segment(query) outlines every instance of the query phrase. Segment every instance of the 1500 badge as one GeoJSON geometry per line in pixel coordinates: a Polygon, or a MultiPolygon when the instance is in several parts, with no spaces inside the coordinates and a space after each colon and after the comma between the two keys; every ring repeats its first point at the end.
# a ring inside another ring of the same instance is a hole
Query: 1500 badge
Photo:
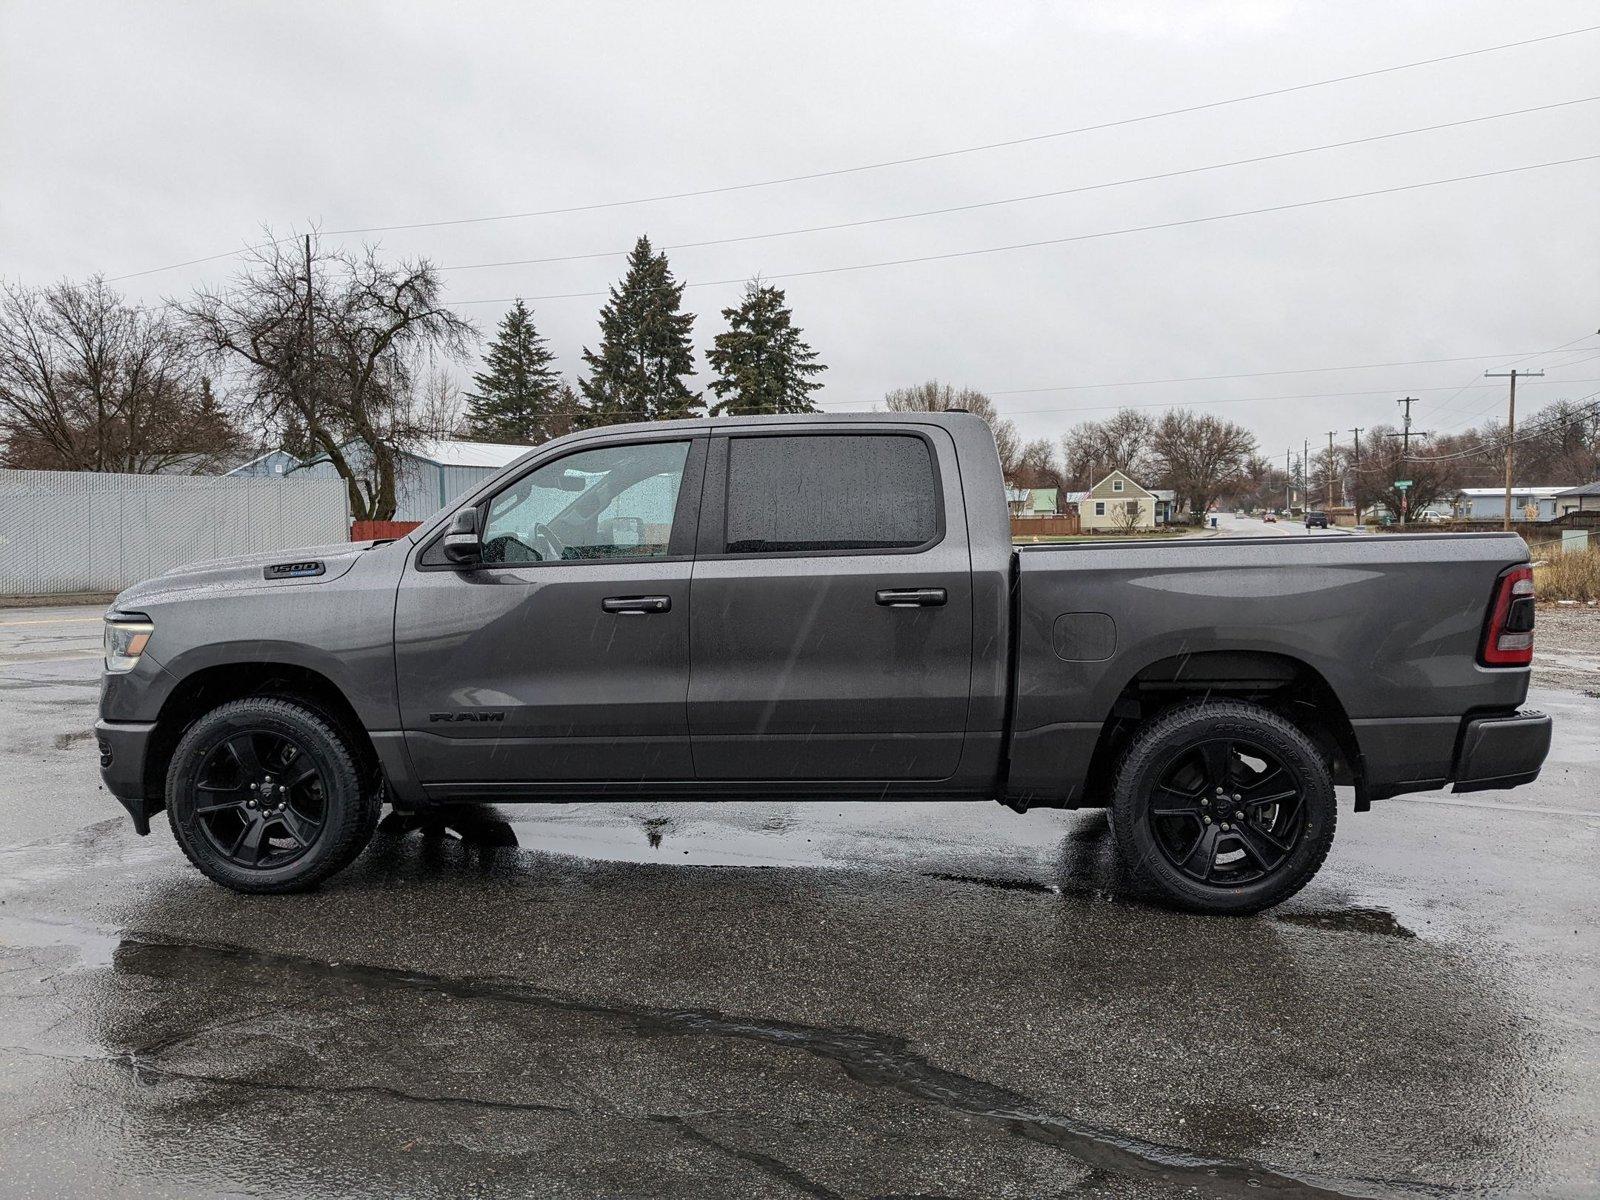
{"type": "Polygon", "coordinates": [[[432,712],[429,717],[430,722],[500,722],[504,720],[505,714],[504,710],[485,710],[483,711],[443,712],[432,712]]]}

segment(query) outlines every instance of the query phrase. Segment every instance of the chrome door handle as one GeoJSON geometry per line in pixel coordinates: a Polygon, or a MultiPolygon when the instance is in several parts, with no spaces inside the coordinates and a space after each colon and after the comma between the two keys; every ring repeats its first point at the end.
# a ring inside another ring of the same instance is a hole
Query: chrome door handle
{"type": "Polygon", "coordinates": [[[881,606],[901,608],[944,606],[947,602],[947,594],[944,588],[922,588],[918,589],[881,589],[876,592],[876,603],[881,606]]]}
{"type": "Polygon", "coordinates": [[[605,612],[620,615],[646,615],[670,612],[671,600],[669,596],[643,596],[641,597],[610,597],[602,600],[602,608],[605,612]]]}

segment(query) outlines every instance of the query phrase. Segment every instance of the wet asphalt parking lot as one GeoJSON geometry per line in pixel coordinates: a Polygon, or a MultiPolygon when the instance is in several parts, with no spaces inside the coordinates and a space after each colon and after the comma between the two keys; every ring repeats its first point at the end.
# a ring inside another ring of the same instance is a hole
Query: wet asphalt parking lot
{"type": "Polygon", "coordinates": [[[212,886],[185,863],[164,824],[141,840],[100,784],[90,730],[99,688],[98,609],[0,609],[0,1196],[1395,1196],[1600,1195],[1600,701],[1577,687],[1537,687],[1529,702],[1555,714],[1556,744],[1540,782],[1512,793],[1394,799],[1358,817],[1345,799],[1333,852],[1319,877],[1287,906],[1252,920],[1201,918],[1152,907],[1127,892],[1098,813],[1010,812],[994,804],[578,804],[464,812],[454,829],[406,829],[389,820],[361,862],[312,895],[249,899],[212,886]]]}

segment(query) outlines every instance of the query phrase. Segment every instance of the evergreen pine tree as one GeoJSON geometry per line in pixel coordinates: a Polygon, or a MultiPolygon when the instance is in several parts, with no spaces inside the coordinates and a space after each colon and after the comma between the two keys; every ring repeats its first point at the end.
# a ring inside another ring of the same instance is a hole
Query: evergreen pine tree
{"type": "Polygon", "coordinates": [[[711,411],[713,415],[729,414],[740,415],[815,412],[810,394],[823,385],[809,378],[826,369],[794,324],[783,290],[755,279],[747,283],[741,304],[722,310],[729,327],[717,336],[706,358],[718,376],[709,386],[718,399],[711,411]]]}
{"type": "Polygon", "coordinates": [[[683,286],[672,277],[665,255],[654,252],[648,238],[641,235],[629,256],[628,269],[620,284],[613,287],[600,315],[601,338],[597,352],[584,347],[583,358],[591,373],[578,384],[588,404],[584,419],[593,426],[648,419],[661,420],[700,415],[701,399],[683,381],[694,372],[691,336],[694,314],[679,312],[683,286]]]}
{"type": "Polygon", "coordinates": [[[468,392],[467,435],[481,441],[520,444],[538,444],[567,431],[571,426],[570,418],[563,427],[559,412],[563,383],[553,365],[555,357],[535,328],[530,312],[519,298],[502,320],[484,359],[485,372],[474,376],[475,392],[468,392]]]}

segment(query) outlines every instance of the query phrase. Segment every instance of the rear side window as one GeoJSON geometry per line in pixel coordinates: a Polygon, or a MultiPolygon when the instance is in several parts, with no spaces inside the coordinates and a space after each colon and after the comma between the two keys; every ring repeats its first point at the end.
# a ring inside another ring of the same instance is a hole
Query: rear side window
{"type": "Polygon", "coordinates": [[[729,447],[725,552],[734,554],[896,550],[916,548],[937,539],[940,527],[940,501],[928,444],[917,435],[805,435],[732,438],[729,447]]]}

